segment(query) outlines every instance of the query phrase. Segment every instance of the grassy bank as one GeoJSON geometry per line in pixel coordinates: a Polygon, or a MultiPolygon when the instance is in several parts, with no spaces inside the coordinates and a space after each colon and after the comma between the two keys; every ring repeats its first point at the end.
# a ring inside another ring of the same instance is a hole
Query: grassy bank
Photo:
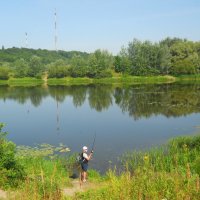
{"type": "Polygon", "coordinates": [[[195,80],[196,81],[200,81],[200,74],[198,75],[181,75],[176,77],[176,81],[191,81],[189,80],[193,81],[195,80]]]}
{"type": "MultiPolygon", "coordinates": [[[[62,188],[67,187],[71,187],[70,177],[72,169],[74,166],[74,157],[67,154],[63,156],[59,155],[60,154],[55,154],[55,147],[46,144],[39,147],[33,147],[35,148],[27,147],[18,147],[15,159],[20,163],[20,167],[22,171],[23,175],[22,179],[15,180],[15,185],[12,184],[13,180],[11,179],[1,184],[0,187],[8,191],[8,199],[17,199],[30,200],[34,199],[38,200],[43,199],[41,200],[48,199],[64,199],[62,188]]],[[[12,169],[11,173],[15,173],[12,169]]]]}
{"type": "Polygon", "coordinates": [[[75,166],[75,157],[68,154],[67,149],[62,146],[58,147],[54,147],[46,144],[33,148],[29,147],[17,147],[11,142],[6,140],[5,135],[1,130],[3,126],[0,124],[0,184],[0,188],[2,188],[13,191],[8,195],[10,199],[23,199],[27,200],[32,199],[47,199],[51,200],[78,199],[84,200],[118,199],[129,200],[133,199],[148,200],[157,200],[163,199],[178,200],[189,199],[196,200],[200,199],[200,135],[189,137],[181,137],[173,139],[167,144],[161,147],[144,152],[130,152],[125,154],[122,158],[123,169],[121,173],[116,173],[117,170],[109,170],[104,177],[100,176],[96,171],[90,169],[88,180],[95,185],[91,190],[77,193],[70,197],[63,194],[63,188],[70,187],[71,183],[69,176],[72,170],[75,166]],[[62,157],[59,153],[64,153],[62,157]]]}
{"type": "Polygon", "coordinates": [[[140,84],[151,83],[165,83],[174,82],[176,79],[174,77],[170,76],[155,76],[151,77],[133,76],[114,76],[116,77],[106,78],[97,79],[85,78],[68,78],[52,79],[48,79],[47,83],[49,84],[47,85],[73,85],[92,84],[135,84],[142,83],[140,84]]]}
{"type": "MultiPolygon", "coordinates": [[[[62,187],[70,187],[70,181],[69,176],[74,165],[74,157],[68,153],[69,149],[62,146],[56,147],[47,144],[43,144],[35,147],[21,146],[16,147],[16,145],[12,142],[7,140],[6,137],[7,133],[2,131],[4,125],[0,123],[0,188],[7,191],[7,199],[21,199],[25,200],[40,199],[63,199],[62,187]]],[[[1,194],[0,197],[1,200],[1,194]]]]}
{"type": "Polygon", "coordinates": [[[78,193],[73,199],[97,200],[104,199],[123,199],[127,200],[131,199],[146,200],[158,200],[162,199],[179,200],[188,199],[196,200],[200,199],[200,178],[199,180],[200,172],[200,135],[195,137],[183,137],[171,140],[168,145],[158,149],[153,149],[147,152],[131,152],[125,155],[123,159],[125,166],[124,172],[118,175],[113,171],[110,170],[107,174],[108,179],[103,187],[83,193],[78,193]]]}
{"type": "Polygon", "coordinates": [[[106,78],[96,79],[84,77],[85,78],[74,78],[70,77],[62,78],[52,78],[45,80],[27,77],[25,78],[11,78],[8,80],[0,80],[0,85],[21,86],[30,86],[46,84],[51,85],[77,85],[98,84],[122,84],[124,85],[129,84],[127,85],[134,84],[151,84],[168,83],[184,81],[200,81],[200,75],[191,75],[174,77],[172,76],[151,76],[147,77],[143,76],[123,76],[119,74],[115,74],[114,76],[110,78],[106,78]]]}
{"type": "Polygon", "coordinates": [[[27,77],[25,78],[11,78],[8,80],[0,80],[0,85],[18,86],[34,86],[41,85],[45,82],[41,79],[39,79],[27,77]]]}

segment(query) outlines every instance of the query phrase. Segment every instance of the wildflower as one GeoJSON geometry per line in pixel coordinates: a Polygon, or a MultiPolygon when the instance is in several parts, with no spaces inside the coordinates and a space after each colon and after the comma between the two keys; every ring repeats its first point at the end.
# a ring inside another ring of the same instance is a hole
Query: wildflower
{"type": "Polygon", "coordinates": [[[185,144],[184,143],[183,148],[186,152],[188,149],[188,148],[187,144],[185,144]]]}
{"type": "Polygon", "coordinates": [[[187,148],[187,144],[185,144],[184,143],[183,148],[187,148]]]}
{"type": "Polygon", "coordinates": [[[145,161],[149,160],[149,158],[146,154],[143,158],[145,161]]]}

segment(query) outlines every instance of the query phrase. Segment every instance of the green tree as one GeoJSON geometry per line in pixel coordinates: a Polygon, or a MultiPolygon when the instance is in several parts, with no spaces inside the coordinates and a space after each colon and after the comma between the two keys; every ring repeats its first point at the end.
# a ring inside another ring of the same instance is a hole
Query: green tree
{"type": "Polygon", "coordinates": [[[4,66],[0,66],[0,79],[3,80],[8,80],[9,78],[9,74],[11,71],[11,69],[6,65],[2,65],[4,66]]]}
{"type": "Polygon", "coordinates": [[[29,63],[30,69],[29,67],[28,75],[32,77],[41,77],[41,74],[44,69],[44,66],[43,66],[41,58],[37,56],[32,56],[29,63]]]}
{"type": "Polygon", "coordinates": [[[131,62],[130,58],[129,58],[127,49],[124,47],[123,46],[118,56],[115,57],[114,66],[115,66],[115,70],[116,72],[127,73],[127,74],[130,73],[131,65],[132,65],[131,62]]]}
{"type": "Polygon", "coordinates": [[[48,78],[62,78],[68,76],[70,74],[69,69],[69,67],[64,60],[60,59],[52,63],[47,66],[48,78]]]}
{"type": "Polygon", "coordinates": [[[105,50],[96,50],[94,53],[89,56],[89,63],[88,69],[87,76],[92,77],[101,78],[106,77],[110,77],[112,76],[111,69],[115,68],[114,67],[114,60],[112,54],[105,50]]]}
{"type": "Polygon", "coordinates": [[[80,56],[73,56],[73,58],[72,58],[70,63],[71,63],[70,73],[72,77],[85,77],[87,73],[88,60],[87,59],[80,56]]]}
{"type": "Polygon", "coordinates": [[[168,37],[160,41],[160,43],[162,46],[166,46],[170,48],[172,46],[177,43],[182,42],[187,40],[183,39],[185,40],[176,37],[172,38],[168,37]]]}
{"type": "Polygon", "coordinates": [[[171,51],[172,59],[172,64],[171,73],[176,75],[183,74],[194,74],[198,73],[199,67],[199,56],[196,50],[195,45],[193,42],[188,41],[184,41],[182,42],[178,42],[172,45],[170,51],[171,51]]]}
{"type": "Polygon", "coordinates": [[[160,45],[159,49],[158,58],[158,68],[161,74],[168,74],[171,66],[171,59],[170,48],[166,45],[161,44],[163,43],[158,44],[160,45]]]}
{"type": "Polygon", "coordinates": [[[130,42],[127,49],[129,58],[131,62],[131,66],[130,73],[132,75],[145,75],[158,74],[159,70],[158,72],[159,61],[158,59],[159,51],[159,47],[157,44],[153,44],[149,41],[146,41],[142,42],[136,39],[135,39],[131,42],[130,42]]]}
{"type": "Polygon", "coordinates": [[[27,62],[22,58],[18,60],[14,63],[14,76],[17,77],[24,77],[28,76],[29,66],[27,62]]]}

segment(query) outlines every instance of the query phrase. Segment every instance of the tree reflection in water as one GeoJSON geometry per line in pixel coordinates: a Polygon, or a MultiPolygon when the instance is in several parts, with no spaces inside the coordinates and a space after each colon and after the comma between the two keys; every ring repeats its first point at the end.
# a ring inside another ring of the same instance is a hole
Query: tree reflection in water
{"type": "Polygon", "coordinates": [[[109,109],[113,102],[120,107],[122,111],[127,113],[136,120],[137,120],[143,117],[148,118],[153,115],[163,115],[167,117],[176,117],[200,112],[200,84],[183,84],[173,83],[175,84],[145,85],[120,86],[106,85],[92,85],[84,86],[86,85],[78,86],[54,86],[44,87],[40,86],[32,87],[16,87],[0,86],[0,99],[5,100],[14,100],[20,104],[24,104],[29,100],[33,106],[37,107],[41,104],[43,99],[50,96],[58,103],[61,103],[65,101],[67,97],[72,97],[74,106],[79,107],[83,105],[86,100],[88,100],[91,109],[94,109],[99,112],[109,109]]]}

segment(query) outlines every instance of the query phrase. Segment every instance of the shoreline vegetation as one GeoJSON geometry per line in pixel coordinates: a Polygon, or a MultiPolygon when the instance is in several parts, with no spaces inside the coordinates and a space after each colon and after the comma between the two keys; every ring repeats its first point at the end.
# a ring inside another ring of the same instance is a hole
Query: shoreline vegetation
{"type": "Polygon", "coordinates": [[[24,78],[11,78],[7,80],[0,80],[0,85],[17,86],[29,86],[48,85],[77,85],[98,84],[120,84],[124,85],[139,84],[150,84],[169,83],[189,81],[200,81],[200,75],[191,75],[171,76],[167,75],[161,76],[132,76],[126,75],[128,76],[120,75],[119,73],[119,75],[108,78],[99,78],[99,79],[83,77],[84,78],[71,78],[73,77],[57,78],[42,79],[26,77],[24,78]]]}
{"type": "Polygon", "coordinates": [[[33,84],[38,84],[36,80],[43,80],[45,84],[73,84],[106,83],[129,83],[166,82],[171,82],[176,76],[176,79],[191,79],[195,79],[200,76],[200,42],[177,38],[170,38],[168,37],[158,42],[144,41],[134,39],[128,43],[128,45],[123,46],[118,54],[114,56],[110,51],[98,49],[93,52],[89,53],[77,51],[61,51],[63,50],[54,51],[42,49],[16,48],[5,48],[3,45],[0,51],[0,79],[1,84],[7,83],[11,85],[18,84],[27,84],[27,82],[31,82],[33,84]],[[30,81],[25,77],[29,77],[30,81]]]}
{"type": "Polygon", "coordinates": [[[89,170],[88,182],[96,187],[83,191],[74,193],[71,197],[64,194],[63,189],[72,187],[72,182],[69,177],[75,167],[75,155],[68,153],[69,149],[64,146],[56,147],[46,144],[41,145],[33,148],[24,146],[18,148],[13,142],[6,140],[6,133],[2,131],[4,125],[0,123],[0,189],[7,190],[8,199],[22,199],[26,200],[33,199],[53,200],[76,199],[86,200],[111,199],[146,199],[144,200],[165,199],[175,200],[189,199],[198,200],[200,196],[200,135],[189,136],[185,136],[172,139],[165,145],[145,151],[136,151],[125,153],[121,158],[122,172],[117,174],[116,169],[109,169],[105,175],[100,175],[96,170],[89,170]],[[56,151],[63,152],[62,156],[53,153],[56,151]]]}

